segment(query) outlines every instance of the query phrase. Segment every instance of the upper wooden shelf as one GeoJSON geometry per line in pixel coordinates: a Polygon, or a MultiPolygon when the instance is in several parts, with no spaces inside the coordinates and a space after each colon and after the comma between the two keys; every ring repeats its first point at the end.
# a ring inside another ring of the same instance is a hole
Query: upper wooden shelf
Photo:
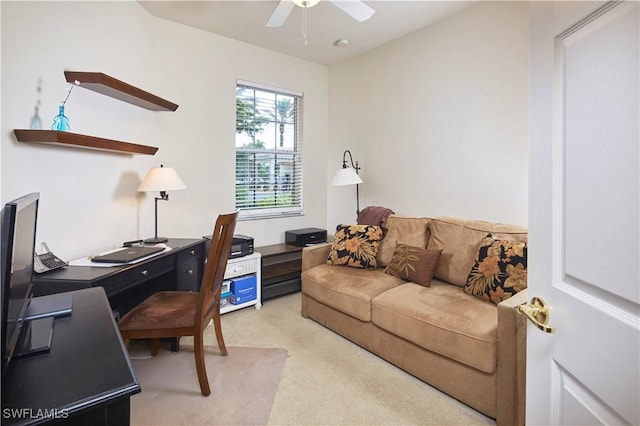
{"type": "Polygon", "coordinates": [[[14,129],[14,133],[18,141],[23,142],[38,143],[98,150],[126,154],[141,154],[154,155],[158,149],[157,147],[148,146],[108,139],[101,138],[63,131],[41,130],[14,129]]]}
{"type": "Polygon", "coordinates": [[[154,111],[175,111],[178,107],[178,105],[145,91],[102,73],[98,72],[88,72],[64,71],[65,77],[67,82],[74,83],[76,80],[80,82],[80,86],[85,88],[111,97],[134,105],[154,111]]]}

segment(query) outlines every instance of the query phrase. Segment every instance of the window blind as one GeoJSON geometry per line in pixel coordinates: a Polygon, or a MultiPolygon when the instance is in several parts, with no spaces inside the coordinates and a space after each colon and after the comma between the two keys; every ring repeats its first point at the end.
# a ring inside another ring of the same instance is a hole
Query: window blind
{"type": "Polygon", "coordinates": [[[235,192],[236,208],[240,210],[240,218],[263,218],[302,214],[302,94],[238,81],[236,89],[236,173],[235,192]]]}

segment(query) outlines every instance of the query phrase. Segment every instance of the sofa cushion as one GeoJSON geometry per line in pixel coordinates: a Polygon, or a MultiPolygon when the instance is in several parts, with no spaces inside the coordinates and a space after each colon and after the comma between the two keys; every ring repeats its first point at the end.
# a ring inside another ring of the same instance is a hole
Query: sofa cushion
{"type": "Polygon", "coordinates": [[[443,217],[436,217],[429,222],[430,234],[427,249],[442,249],[443,251],[434,276],[439,279],[462,287],[466,284],[467,278],[474,264],[477,251],[481,241],[488,233],[492,233],[496,238],[502,238],[517,241],[527,241],[527,228],[515,225],[497,224],[482,221],[443,217]]]}
{"type": "Polygon", "coordinates": [[[384,272],[402,279],[406,281],[411,281],[424,286],[429,286],[433,277],[442,250],[429,250],[419,247],[415,247],[397,242],[395,251],[391,261],[385,269],[384,272]]]}
{"type": "Polygon", "coordinates": [[[481,242],[476,256],[476,260],[468,277],[464,290],[467,294],[482,298],[495,304],[507,299],[527,287],[527,243],[494,238],[490,233],[481,242]]]}
{"type": "Polygon", "coordinates": [[[379,266],[387,266],[390,262],[398,242],[412,246],[426,248],[429,235],[429,230],[428,226],[431,219],[424,217],[420,218],[406,217],[395,215],[390,215],[386,224],[388,231],[380,244],[379,250],[377,258],[379,266]]]}
{"type": "Polygon", "coordinates": [[[424,287],[410,282],[387,291],[372,299],[372,321],[375,325],[428,350],[432,351],[490,374],[496,370],[497,360],[497,307],[478,298],[466,294],[459,288],[433,279],[431,287],[424,287]]]}
{"type": "Polygon", "coordinates": [[[382,235],[382,230],[380,226],[362,225],[338,225],[327,263],[331,265],[345,265],[358,268],[371,269],[376,268],[377,264],[376,256],[382,235]]]}
{"type": "Polygon", "coordinates": [[[382,269],[370,270],[323,264],[310,269],[302,273],[302,291],[316,300],[363,321],[371,321],[371,299],[388,290],[404,283],[401,279],[384,273],[382,269]]]}

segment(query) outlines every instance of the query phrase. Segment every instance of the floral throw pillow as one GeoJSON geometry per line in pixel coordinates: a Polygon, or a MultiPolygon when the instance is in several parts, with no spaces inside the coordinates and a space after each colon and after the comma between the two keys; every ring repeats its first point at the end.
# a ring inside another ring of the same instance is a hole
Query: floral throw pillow
{"type": "Polygon", "coordinates": [[[327,262],[330,265],[345,265],[353,267],[368,269],[373,269],[377,267],[376,257],[378,249],[382,236],[382,230],[380,226],[362,225],[346,225],[342,224],[337,226],[335,236],[327,262]]]}
{"type": "Polygon", "coordinates": [[[464,289],[466,293],[482,298],[495,304],[507,299],[527,287],[527,244],[523,242],[496,239],[489,233],[481,242],[476,257],[475,263],[467,279],[464,289]]]}
{"type": "Polygon", "coordinates": [[[426,287],[429,287],[437,266],[438,261],[443,249],[433,249],[429,250],[419,247],[415,247],[397,242],[395,250],[390,262],[383,272],[408,281],[411,281],[426,287]]]}

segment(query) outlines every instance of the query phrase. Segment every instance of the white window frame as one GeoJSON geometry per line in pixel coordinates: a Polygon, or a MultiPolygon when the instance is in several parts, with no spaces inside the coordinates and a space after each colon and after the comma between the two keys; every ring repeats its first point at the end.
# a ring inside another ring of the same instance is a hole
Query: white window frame
{"type": "Polygon", "coordinates": [[[258,116],[263,124],[256,127],[263,130],[248,132],[236,132],[236,157],[235,201],[240,220],[261,219],[303,215],[302,192],[302,115],[303,93],[241,80],[236,81],[236,107],[239,99],[252,103],[254,117],[258,116]],[[284,119],[278,108],[279,100],[292,101],[284,119]],[[262,97],[274,96],[273,101],[262,97]]]}

